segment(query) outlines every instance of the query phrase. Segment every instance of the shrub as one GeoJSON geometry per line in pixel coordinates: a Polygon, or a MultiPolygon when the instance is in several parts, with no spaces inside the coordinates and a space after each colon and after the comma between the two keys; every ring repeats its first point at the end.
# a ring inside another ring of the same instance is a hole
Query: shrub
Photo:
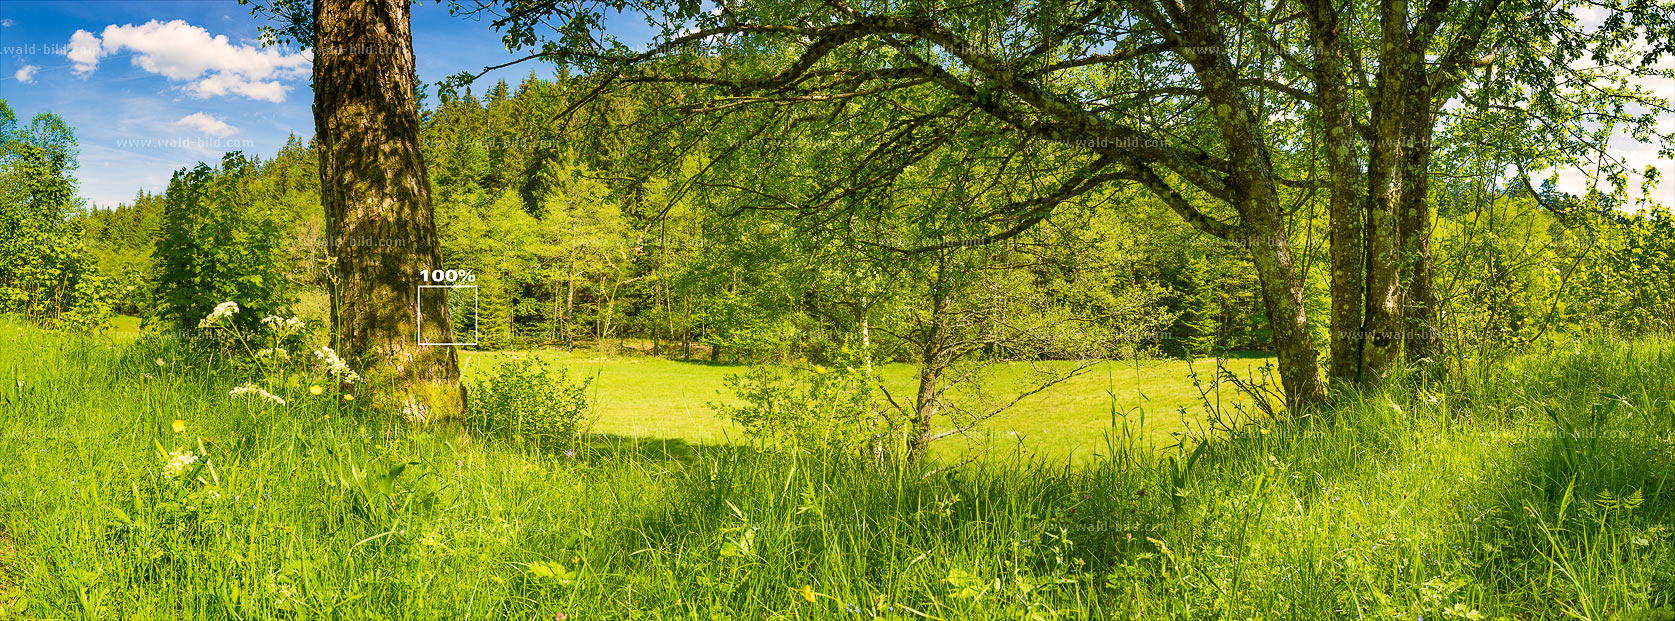
{"type": "Polygon", "coordinates": [[[872,379],[852,365],[830,368],[819,366],[785,369],[765,365],[752,367],[747,373],[727,376],[725,383],[741,403],[737,405],[721,403],[713,405],[721,415],[743,426],[750,435],[777,448],[800,448],[822,452],[861,452],[868,448],[868,442],[887,430],[873,429],[872,379]]]}
{"type": "Polygon", "coordinates": [[[593,378],[584,378],[578,382],[572,382],[562,367],[553,374],[545,363],[531,358],[521,358],[507,362],[486,379],[473,384],[469,390],[466,424],[473,432],[500,436],[521,442],[528,442],[546,452],[563,452],[571,450],[577,438],[583,413],[589,407],[585,392],[593,378]]]}

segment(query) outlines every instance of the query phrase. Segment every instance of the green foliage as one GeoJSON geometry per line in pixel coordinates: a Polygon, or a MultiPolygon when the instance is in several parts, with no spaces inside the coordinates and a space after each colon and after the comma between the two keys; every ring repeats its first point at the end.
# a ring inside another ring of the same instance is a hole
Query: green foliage
{"type": "Polygon", "coordinates": [[[77,217],[82,207],[71,172],[77,167],[77,145],[73,130],[58,117],[48,112],[36,116],[27,127],[17,128],[15,116],[6,101],[0,98],[0,313],[18,313],[32,320],[86,331],[104,325],[118,292],[115,280],[99,273],[82,241],[77,217]]]}
{"type": "Polygon", "coordinates": [[[1520,347],[1543,330],[1554,327],[1551,322],[1563,270],[1573,266],[1567,255],[1574,251],[1559,234],[1565,230],[1528,195],[1483,195],[1478,188],[1470,188],[1442,202],[1439,230],[1434,239],[1439,288],[1445,305],[1442,332],[1446,341],[1467,349],[1483,345],[1520,347]]]}
{"type": "Polygon", "coordinates": [[[1668,333],[1675,331],[1675,219],[1668,207],[1653,207],[1629,215],[1606,218],[1592,227],[1599,234],[1593,256],[1584,259],[1575,278],[1576,283],[1567,296],[1575,300],[1572,306],[1573,320],[1583,325],[1612,330],[1627,334],[1668,333]]]}
{"type": "Polygon", "coordinates": [[[589,406],[586,392],[593,379],[589,377],[577,382],[570,381],[566,370],[560,368],[554,376],[543,361],[532,358],[522,358],[505,363],[483,379],[473,384],[468,393],[466,425],[475,432],[509,438],[517,442],[526,442],[538,449],[550,453],[573,452],[583,417],[589,406]]]}
{"type": "MultiPolygon", "coordinates": [[[[479,328],[477,349],[486,351],[516,347],[515,339],[512,294],[504,281],[505,274],[498,270],[483,270],[478,273],[479,279],[479,296],[478,316],[479,328]]],[[[461,310],[467,310],[462,303],[461,310]]]]}
{"type": "Polygon", "coordinates": [[[163,226],[154,251],[157,277],[155,296],[159,303],[151,318],[179,330],[193,330],[219,303],[236,302],[242,311],[232,317],[229,326],[244,332],[254,331],[262,317],[289,314],[288,309],[296,300],[286,268],[290,265],[276,241],[283,237],[271,213],[254,211],[250,187],[258,175],[257,164],[237,153],[228,153],[218,169],[202,164],[175,172],[164,197],[163,226]]]}
{"type": "Polygon", "coordinates": [[[155,264],[152,254],[163,220],[163,196],[140,191],[131,204],[121,204],[112,208],[88,210],[79,217],[84,237],[100,273],[120,283],[113,311],[127,316],[139,316],[152,306],[151,296],[154,291],[153,269],[155,264]]]}
{"type": "Polygon", "coordinates": [[[713,404],[721,416],[742,426],[752,435],[773,448],[862,455],[873,448],[869,443],[893,435],[895,430],[879,427],[882,421],[874,417],[878,412],[872,389],[877,380],[855,366],[859,362],[846,346],[834,367],[811,365],[788,368],[766,365],[754,366],[744,373],[726,376],[725,383],[737,402],[713,404]]]}
{"type": "Polygon", "coordinates": [[[818,265],[809,248],[809,237],[766,214],[750,213],[733,218],[703,222],[704,238],[718,240],[680,258],[671,282],[672,290],[693,300],[692,321],[700,339],[728,359],[738,361],[760,361],[795,355],[800,345],[809,341],[814,323],[803,298],[816,283],[818,265]]]}
{"type": "Polygon", "coordinates": [[[1183,352],[1190,359],[1202,358],[1216,350],[1221,336],[1221,311],[1215,279],[1207,265],[1202,261],[1192,261],[1186,274],[1187,290],[1183,304],[1183,312],[1179,321],[1185,332],[1179,336],[1183,352]]]}

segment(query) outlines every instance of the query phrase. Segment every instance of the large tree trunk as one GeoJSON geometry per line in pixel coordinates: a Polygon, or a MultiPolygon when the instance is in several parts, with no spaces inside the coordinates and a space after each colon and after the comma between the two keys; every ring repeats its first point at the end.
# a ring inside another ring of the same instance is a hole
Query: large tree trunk
{"type": "Polygon", "coordinates": [[[421,154],[408,0],[316,0],[314,12],[315,43],[313,66],[316,129],[320,147],[321,189],[336,270],[332,301],[335,341],[344,357],[364,370],[374,404],[400,408],[409,419],[421,421],[459,415],[464,401],[454,349],[447,346],[421,346],[420,342],[453,343],[451,322],[444,294],[419,296],[420,272],[441,265],[428,179],[421,154]]]}
{"type": "MultiPolygon", "coordinates": [[[[1324,400],[1324,387],[1320,380],[1316,353],[1307,322],[1302,284],[1295,270],[1271,161],[1262,131],[1239,84],[1234,68],[1225,53],[1202,53],[1190,51],[1185,54],[1204,89],[1233,166],[1232,174],[1238,189],[1235,204],[1240,216],[1241,234],[1257,270],[1287,403],[1294,412],[1305,410],[1324,400]]],[[[1226,43],[1213,3],[1187,3],[1182,19],[1182,50],[1226,50],[1226,43]]]]}
{"type": "Polygon", "coordinates": [[[1401,278],[1399,259],[1400,243],[1397,216],[1403,188],[1401,170],[1405,91],[1408,39],[1406,4],[1403,0],[1382,0],[1381,5],[1382,44],[1380,66],[1372,99],[1372,122],[1369,153],[1366,236],[1366,308],[1362,330],[1358,336],[1363,339],[1360,381],[1375,381],[1387,375],[1399,350],[1403,311],[1399,303],[1401,278]]]}
{"type": "Polygon", "coordinates": [[[1320,379],[1317,358],[1306,316],[1303,288],[1297,277],[1281,219],[1277,196],[1271,196],[1271,203],[1246,209],[1243,215],[1251,257],[1257,270],[1265,304],[1266,315],[1272,329],[1272,342],[1278,361],[1279,373],[1289,406],[1294,411],[1302,411],[1325,400],[1324,387],[1320,379]]]}
{"type": "Polygon", "coordinates": [[[1315,77],[1320,119],[1324,135],[1323,149],[1330,183],[1329,209],[1331,289],[1331,347],[1328,373],[1335,387],[1356,384],[1360,372],[1363,315],[1365,300],[1365,215],[1362,202],[1365,190],[1349,101],[1346,51],[1343,46],[1340,20],[1330,0],[1310,0],[1307,6],[1315,55],[1315,77]]]}

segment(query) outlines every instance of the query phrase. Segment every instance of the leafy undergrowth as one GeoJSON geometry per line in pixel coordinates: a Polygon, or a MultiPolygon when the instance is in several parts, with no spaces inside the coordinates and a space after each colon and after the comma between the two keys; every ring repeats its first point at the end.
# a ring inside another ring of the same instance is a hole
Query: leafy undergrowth
{"type": "Polygon", "coordinates": [[[1112,442],[1104,457],[1084,465],[984,461],[922,479],[926,467],[885,467],[724,447],[591,436],[570,457],[500,440],[464,440],[456,430],[407,428],[299,384],[278,383],[284,402],[227,396],[235,379],[156,340],[117,344],[6,326],[0,340],[0,529],[16,541],[16,559],[4,560],[21,595],[0,614],[24,618],[667,619],[1161,619],[1421,619],[1669,618],[1675,590],[1675,493],[1669,481],[1675,459],[1675,355],[1667,344],[1576,343],[1521,357],[1475,361],[1445,381],[1398,380],[1415,389],[1361,395],[1304,422],[1245,428],[1159,457],[1112,442]]]}

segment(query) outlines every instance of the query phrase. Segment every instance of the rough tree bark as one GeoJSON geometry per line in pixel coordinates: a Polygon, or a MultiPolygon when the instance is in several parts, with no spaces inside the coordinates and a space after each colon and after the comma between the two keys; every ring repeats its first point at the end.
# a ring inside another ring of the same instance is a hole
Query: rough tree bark
{"type": "Polygon", "coordinates": [[[1247,247],[1259,277],[1282,382],[1290,409],[1299,412],[1323,401],[1325,396],[1306,316],[1302,283],[1297,276],[1286,232],[1283,209],[1277,193],[1277,182],[1264,136],[1238,80],[1237,72],[1226,54],[1227,45],[1214,3],[1192,3],[1183,10],[1169,7],[1181,28],[1181,53],[1193,67],[1211,106],[1232,167],[1235,190],[1234,205],[1240,216],[1240,237],[1247,247]]]}
{"type": "Polygon", "coordinates": [[[1450,0],[1430,0],[1409,29],[1406,0],[1383,0],[1380,7],[1382,32],[1380,67],[1373,105],[1368,231],[1367,310],[1362,378],[1384,377],[1400,349],[1409,363],[1436,356],[1440,349],[1439,318],[1433,283],[1428,195],[1428,169],[1433,147],[1431,141],[1440,103],[1450,98],[1469,67],[1492,64],[1495,55],[1475,57],[1483,35],[1503,0],[1483,0],[1467,6],[1464,20],[1456,23],[1459,35],[1431,68],[1426,57],[1451,8],[1450,0]]]}
{"type": "Polygon", "coordinates": [[[1401,174],[1403,193],[1400,200],[1399,231],[1406,289],[1403,307],[1405,358],[1410,364],[1436,355],[1440,348],[1437,311],[1431,257],[1431,222],[1428,198],[1428,170],[1432,149],[1431,142],[1435,120],[1431,89],[1422,63],[1415,63],[1409,78],[1403,125],[1406,136],[1401,174]]]}
{"type": "Polygon", "coordinates": [[[1401,291],[1400,246],[1397,216],[1403,188],[1401,171],[1405,90],[1409,49],[1407,3],[1403,0],[1382,0],[1380,4],[1381,37],[1379,55],[1380,66],[1371,100],[1366,231],[1365,314],[1360,334],[1362,355],[1359,381],[1376,381],[1387,375],[1399,351],[1402,311],[1399,301],[1401,291]]]}
{"type": "Polygon", "coordinates": [[[933,418],[941,408],[936,398],[938,387],[949,364],[946,347],[948,312],[953,302],[951,293],[948,289],[949,267],[946,253],[940,253],[936,277],[931,286],[929,312],[923,331],[920,353],[918,382],[907,440],[906,456],[909,461],[916,461],[922,457],[930,442],[933,418]]]}
{"type": "Polygon", "coordinates": [[[1348,91],[1348,70],[1340,19],[1331,0],[1310,0],[1306,5],[1314,48],[1316,95],[1324,139],[1323,147],[1330,186],[1329,207],[1331,288],[1330,353],[1328,373],[1335,388],[1356,383],[1359,375],[1362,341],[1359,337],[1363,321],[1365,298],[1365,216],[1362,200],[1365,190],[1348,91]]]}
{"type": "Polygon", "coordinates": [[[1477,56],[1485,32],[1503,4],[1503,0],[1484,0],[1468,5],[1464,21],[1456,23],[1459,33],[1450,47],[1437,59],[1435,68],[1427,67],[1426,54],[1448,11],[1450,2],[1433,0],[1422,14],[1409,42],[1407,90],[1404,111],[1405,152],[1402,165],[1404,193],[1399,206],[1399,227],[1407,286],[1404,297],[1404,335],[1406,359],[1411,362],[1436,357],[1441,351],[1440,318],[1435,290],[1431,254],[1431,222],[1428,198],[1428,170],[1433,147],[1431,142],[1439,107],[1452,98],[1471,68],[1491,66],[1498,55],[1494,52],[1482,57],[1477,56]]]}
{"type": "Polygon", "coordinates": [[[425,165],[421,154],[408,0],[316,0],[314,7],[314,111],[320,150],[321,189],[335,269],[332,303],[335,343],[345,359],[364,371],[373,404],[400,409],[410,420],[424,421],[460,415],[464,403],[455,351],[448,346],[420,346],[419,342],[453,342],[450,316],[443,295],[418,297],[421,271],[441,265],[425,165]]]}

